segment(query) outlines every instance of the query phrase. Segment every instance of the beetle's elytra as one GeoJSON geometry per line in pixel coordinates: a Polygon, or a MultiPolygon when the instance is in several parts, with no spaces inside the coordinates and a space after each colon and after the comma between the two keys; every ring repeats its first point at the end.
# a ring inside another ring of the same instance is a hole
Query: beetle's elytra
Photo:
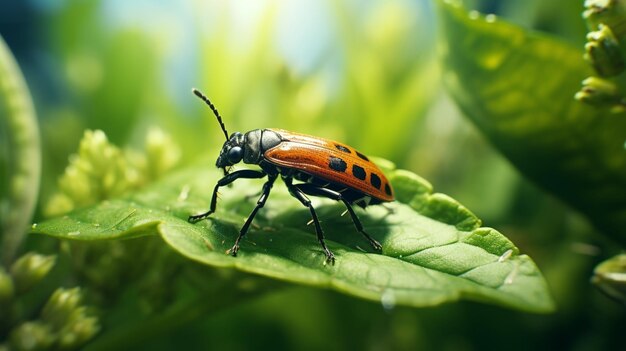
{"type": "Polygon", "coordinates": [[[264,206],[275,180],[280,176],[291,194],[309,209],[318,239],[325,253],[327,262],[334,263],[334,255],[326,246],[322,229],[316,213],[307,195],[323,197],[343,202],[356,228],[370,243],[377,251],[382,249],[380,243],[367,234],[352,207],[353,203],[361,207],[393,201],[394,197],[391,185],[380,169],[365,156],[350,146],[330,140],[279,129],[256,129],[243,134],[237,131],[229,136],[221,117],[212,103],[199,90],[193,89],[193,93],[204,101],[214,113],[226,138],[215,165],[224,170],[224,176],[215,185],[209,211],[189,217],[189,221],[193,222],[206,218],[215,211],[218,191],[220,187],[227,185],[240,178],[268,178],[264,185],[260,196],[254,209],[242,227],[230,253],[235,257],[239,249],[239,243],[248,230],[258,210],[264,206]],[[230,167],[242,161],[246,163],[259,165],[260,170],[241,170],[229,173],[230,167]]]}

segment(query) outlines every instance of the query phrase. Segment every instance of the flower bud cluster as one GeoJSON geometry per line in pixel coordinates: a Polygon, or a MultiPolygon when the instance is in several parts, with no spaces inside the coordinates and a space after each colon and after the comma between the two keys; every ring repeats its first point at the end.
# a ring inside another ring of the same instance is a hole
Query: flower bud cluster
{"type": "Polygon", "coordinates": [[[46,216],[57,216],[71,211],[76,208],[85,206],[120,195],[159,177],[176,165],[180,158],[180,153],[179,149],[167,134],[159,129],[154,128],[148,132],[144,152],[125,151],[109,142],[104,132],[100,130],[86,130],[80,144],[78,153],[70,156],[70,161],[64,173],[60,178],[58,192],[54,194],[48,202],[44,210],[46,216]]]}
{"type": "Polygon", "coordinates": [[[56,260],[55,256],[48,256],[32,253],[27,253],[15,261],[8,270],[0,265],[0,333],[7,336],[6,340],[0,344],[0,349],[9,350],[76,349],[95,336],[99,329],[99,323],[97,318],[91,315],[81,303],[82,296],[79,288],[68,289],[58,288],[48,300],[36,318],[32,320],[32,312],[29,307],[25,305],[25,300],[31,301],[32,297],[31,293],[40,282],[46,277],[53,267],[56,260]]]}
{"type": "Polygon", "coordinates": [[[583,88],[575,95],[576,99],[593,105],[609,107],[614,112],[623,112],[626,106],[626,101],[621,90],[615,81],[608,79],[622,74],[626,66],[626,0],[586,0],[583,15],[590,31],[587,36],[584,58],[593,68],[599,77],[591,77],[586,79],[582,82],[583,88]]]}

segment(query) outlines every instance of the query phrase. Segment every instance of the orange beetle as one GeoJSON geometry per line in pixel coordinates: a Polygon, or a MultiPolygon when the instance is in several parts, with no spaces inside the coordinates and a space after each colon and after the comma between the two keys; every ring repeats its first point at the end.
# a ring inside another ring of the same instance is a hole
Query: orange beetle
{"type": "Polygon", "coordinates": [[[280,175],[291,194],[310,210],[318,239],[325,253],[327,262],[334,263],[334,255],[326,246],[322,229],[316,213],[307,195],[324,197],[343,202],[356,228],[370,243],[377,251],[382,249],[380,243],[367,234],[353,209],[352,203],[362,207],[394,200],[393,189],[382,171],[364,155],[353,148],[339,142],[278,129],[256,129],[243,134],[237,131],[229,136],[217,110],[207,97],[194,88],[193,93],[204,101],[214,113],[226,138],[215,165],[224,170],[224,177],[217,182],[214,189],[209,210],[201,214],[190,216],[188,221],[195,222],[205,218],[215,212],[218,189],[240,178],[268,178],[255,207],[241,229],[230,254],[236,256],[241,239],[247,232],[258,210],[263,207],[269,195],[274,182],[280,175]],[[241,170],[229,173],[230,167],[242,161],[246,164],[257,164],[262,170],[241,170]],[[302,183],[293,183],[294,179],[302,183]]]}

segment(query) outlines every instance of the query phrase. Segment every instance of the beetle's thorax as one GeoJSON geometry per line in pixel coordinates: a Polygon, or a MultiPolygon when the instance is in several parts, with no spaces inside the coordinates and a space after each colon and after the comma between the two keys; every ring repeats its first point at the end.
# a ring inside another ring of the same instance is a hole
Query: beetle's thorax
{"type": "Polygon", "coordinates": [[[268,129],[256,129],[246,133],[244,137],[245,139],[245,146],[244,150],[243,161],[248,164],[259,164],[263,157],[263,154],[268,150],[278,145],[282,141],[282,137],[277,133],[268,129]]]}

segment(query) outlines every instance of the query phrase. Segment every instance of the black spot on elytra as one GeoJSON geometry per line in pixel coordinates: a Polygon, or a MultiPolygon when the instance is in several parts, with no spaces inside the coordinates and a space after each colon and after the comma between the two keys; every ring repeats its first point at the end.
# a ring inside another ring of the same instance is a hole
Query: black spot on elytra
{"type": "Polygon", "coordinates": [[[390,196],[392,196],[392,192],[390,187],[388,183],[386,183],[384,189],[385,189],[385,193],[390,196]]]}
{"type": "Polygon", "coordinates": [[[357,151],[356,152],[357,156],[362,159],[366,161],[369,161],[368,157],[364,155],[357,151]]]}
{"type": "Polygon", "coordinates": [[[365,169],[355,164],[352,167],[352,174],[357,178],[361,180],[365,180],[366,178],[366,173],[365,169]]]}
{"type": "Polygon", "coordinates": [[[339,144],[335,144],[335,147],[339,150],[345,153],[351,154],[349,153],[351,153],[350,149],[344,146],[339,144]]]}
{"type": "Polygon", "coordinates": [[[371,173],[370,181],[371,185],[378,189],[380,189],[381,184],[381,180],[379,176],[374,173],[371,173]]]}
{"type": "Polygon", "coordinates": [[[345,172],[347,165],[345,161],[340,158],[331,156],[329,162],[329,167],[333,170],[339,172],[345,172]]]}

